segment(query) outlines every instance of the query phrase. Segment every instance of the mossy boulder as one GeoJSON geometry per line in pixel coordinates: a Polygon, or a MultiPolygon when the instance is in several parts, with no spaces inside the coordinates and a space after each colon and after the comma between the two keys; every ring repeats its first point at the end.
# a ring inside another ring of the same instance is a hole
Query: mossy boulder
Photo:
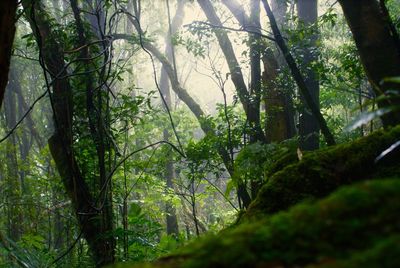
{"type": "Polygon", "coordinates": [[[289,209],[253,222],[247,222],[240,225],[235,228],[226,230],[217,235],[209,235],[187,246],[179,251],[152,264],[133,266],[129,267],[189,267],[193,268],[208,267],[398,267],[398,254],[400,250],[399,238],[400,232],[400,179],[380,179],[360,183],[355,185],[343,187],[329,196],[314,203],[304,202],[289,209]],[[386,266],[373,266],[378,263],[386,266]],[[393,256],[387,260],[385,256],[393,256]]]}
{"type": "Polygon", "coordinates": [[[378,131],[368,136],[355,141],[306,153],[300,161],[296,160],[292,153],[278,161],[267,173],[266,184],[263,185],[256,199],[250,206],[243,218],[252,218],[260,214],[271,214],[286,209],[302,200],[322,198],[332,192],[340,186],[372,178],[388,176],[400,174],[400,163],[398,155],[389,157],[385,160],[375,163],[376,157],[393,144],[400,139],[400,126],[387,131],[378,131]]]}
{"type": "Polygon", "coordinates": [[[300,161],[296,153],[289,153],[268,167],[265,171],[267,181],[239,224],[223,231],[216,235],[208,235],[161,259],[154,263],[141,264],[136,266],[128,265],[123,267],[250,267],[400,267],[400,217],[400,156],[395,154],[376,164],[375,160],[378,155],[400,139],[400,126],[387,131],[379,131],[353,142],[306,153],[300,161]]]}
{"type": "Polygon", "coordinates": [[[400,267],[400,235],[393,235],[376,243],[370,248],[363,251],[353,253],[349,258],[328,263],[324,263],[317,265],[310,266],[313,268],[321,267],[328,268],[343,268],[366,267],[400,267]]]}

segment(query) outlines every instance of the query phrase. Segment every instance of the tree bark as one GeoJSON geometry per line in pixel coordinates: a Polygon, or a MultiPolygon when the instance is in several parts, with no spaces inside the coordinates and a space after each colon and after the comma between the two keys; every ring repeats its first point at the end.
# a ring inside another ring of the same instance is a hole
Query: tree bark
{"type": "MultiPolygon", "coordinates": [[[[264,95],[265,107],[265,114],[266,118],[265,123],[265,128],[266,140],[268,143],[273,142],[279,142],[293,137],[296,133],[294,121],[294,112],[292,96],[290,89],[284,88],[279,88],[277,84],[277,80],[280,70],[287,69],[285,59],[278,49],[274,47],[265,49],[263,56],[264,69],[263,76],[264,95]]],[[[287,5],[286,1],[278,0],[272,0],[271,5],[272,11],[276,19],[278,28],[282,31],[286,21],[287,5]]]]}
{"type": "Polygon", "coordinates": [[[262,0],[268,17],[270,22],[273,33],[277,43],[283,54],[291,72],[293,77],[297,84],[301,93],[305,100],[308,107],[312,112],[318,120],[318,123],[321,129],[326,141],[328,145],[335,145],[335,140],[333,136],[328,127],[324,118],[320,112],[317,106],[314,102],[312,96],[296,63],[285,41],[282,36],[280,31],[277,25],[275,18],[267,1],[266,0],[262,0]]]}
{"type": "MultiPolygon", "coordinates": [[[[339,0],[349,26],[353,34],[354,40],[359,52],[360,58],[367,76],[377,96],[386,95],[390,89],[400,94],[400,83],[383,82],[384,78],[396,77],[400,76],[400,51],[398,45],[397,33],[394,33],[392,28],[380,5],[379,1],[375,0],[339,0]]],[[[384,126],[392,126],[400,123],[400,113],[396,112],[382,117],[384,126]]],[[[397,95],[397,98],[378,102],[379,107],[400,106],[400,99],[397,95]]]]}
{"type": "MultiPolygon", "coordinates": [[[[319,134],[320,130],[317,118],[314,115],[307,106],[303,96],[302,99],[303,106],[300,113],[299,122],[300,148],[303,150],[315,150],[319,148],[319,134]]],[[[316,51],[316,43],[318,38],[318,34],[314,34],[310,37],[310,41],[307,46],[302,48],[302,64],[304,65],[305,83],[315,104],[317,109],[319,109],[319,81],[315,72],[311,67],[312,63],[318,60],[318,57],[316,51]]],[[[297,0],[297,10],[300,23],[300,27],[309,27],[317,23],[318,15],[318,0],[297,0]]]]}
{"type": "Polygon", "coordinates": [[[266,125],[265,130],[266,136],[266,140],[268,143],[275,142],[280,142],[291,137],[290,128],[288,121],[287,114],[288,106],[287,108],[285,94],[276,84],[279,70],[279,64],[272,51],[265,51],[263,57],[264,66],[263,79],[263,83],[265,91],[264,97],[265,105],[266,125]]]}
{"type": "Polygon", "coordinates": [[[0,79],[0,108],[3,101],[4,94],[8,81],[8,75],[10,63],[13,42],[16,29],[15,24],[15,19],[18,2],[17,0],[2,0],[0,3],[0,12],[1,16],[0,21],[0,70],[1,74],[0,79]]]}
{"type": "MultiPolygon", "coordinates": [[[[112,193],[111,181],[107,177],[106,156],[107,147],[104,130],[106,126],[105,124],[106,120],[103,116],[104,105],[102,87],[97,87],[95,81],[96,77],[103,84],[101,70],[99,76],[97,77],[89,73],[92,65],[98,66],[99,64],[90,60],[84,60],[84,71],[88,73],[82,81],[86,89],[86,113],[89,123],[90,134],[95,146],[97,154],[97,161],[99,174],[98,178],[91,178],[98,181],[98,187],[97,191],[101,201],[101,222],[100,227],[104,242],[101,253],[102,257],[98,260],[102,264],[113,263],[115,259],[115,251],[116,241],[112,234],[113,228],[112,193]]],[[[70,1],[74,16],[78,37],[77,46],[82,47],[81,56],[84,59],[90,59],[92,56],[89,50],[89,43],[80,14],[77,0],[70,1]]],[[[94,34],[101,40],[103,39],[105,20],[102,4],[94,0],[96,8],[91,7],[97,14],[89,16],[90,22],[94,34]]],[[[102,65],[108,60],[108,54],[106,53],[104,62],[99,63],[102,65]]],[[[105,50],[105,47],[98,47],[99,50],[105,50]]]]}
{"type": "Polygon", "coordinates": [[[87,242],[97,266],[101,266],[111,263],[114,258],[109,249],[114,246],[110,244],[109,233],[104,234],[105,230],[102,220],[103,205],[100,209],[95,206],[96,201],[89,189],[84,177],[81,172],[76,160],[73,149],[72,124],[73,107],[72,98],[72,89],[68,79],[68,73],[65,65],[62,48],[56,40],[49,21],[49,17],[41,3],[37,1],[34,3],[29,0],[23,0],[22,4],[26,13],[28,21],[35,36],[40,52],[42,63],[46,66],[47,70],[50,74],[52,91],[50,96],[54,113],[55,128],[55,132],[48,142],[50,150],[65,188],[71,200],[76,212],[81,231],[87,242]]]}

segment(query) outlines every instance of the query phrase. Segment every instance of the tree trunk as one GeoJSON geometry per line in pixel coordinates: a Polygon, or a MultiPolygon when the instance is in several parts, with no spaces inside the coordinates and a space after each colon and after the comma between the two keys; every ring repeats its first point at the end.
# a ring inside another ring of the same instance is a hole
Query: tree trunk
{"type": "MultiPolygon", "coordinates": [[[[86,113],[89,123],[90,134],[95,146],[97,154],[98,175],[93,180],[98,182],[98,187],[97,192],[100,200],[101,208],[101,217],[100,231],[104,241],[104,244],[101,250],[102,258],[98,260],[102,264],[113,263],[115,259],[115,250],[116,242],[112,234],[113,228],[112,189],[111,181],[107,176],[107,164],[106,153],[110,152],[106,137],[105,130],[108,128],[107,123],[107,103],[106,101],[107,95],[103,94],[104,86],[103,74],[105,71],[104,67],[109,57],[108,52],[104,52],[103,61],[97,61],[88,60],[84,61],[84,72],[89,73],[82,81],[86,89],[86,113]],[[93,65],[98,65],[103,66],[97,76],[89,74],[93,65]]],[[[81,51],[81,57],[89,60],[92,56],[89,50],[89,34],[85,31],[83,21],[80,15],[81,12],[78,6],[77,0],[70,1],[74,16],[78,37],[77,45],[83,48],[81,51]]],[[[102,4],[96,0],[89,2],[95,15],[87,16],[92,28],[92,32],[101,40],[103,39],[105,23],[105,17],[102,4]]],[[[103,42],[102,46],[97,48],[101,51],[107,51],[103,42]]]]}
{"type": "MultiPolygon", "coordinates": [[[[197,119],[203,131],[208,135],[216,135],[215,131],[209,123],[208,120],[203,120],[206,115],[200,106],[188,93],[181,85],[175,74],[174,68],[168,60],[154,45],[147,41],[142,39],[142,44],[146,50],[147,50],[156,58],[160,61],[170,80],[172,88],[179,98],[181,100],[185,103],[197,119]]],[[[227,170],[232,177],[234,168],[228,152],[225,147],[219,146],[218,151],[227,170]]],[[[251,198],[247,190],[245,185],[241,184],[242,185],[238,185],[238,194],[243,203],[246,208],[251,202],[251,198]]],[[[129,21],[134,25],[138,33],[143,35],[143,31],[135,20],[130,16],[128,16],[129,21]]],[[[119,39],[132,40],[132,36],[123,34],[115,34],[113,39],[119,39]]]]}
{"type": "Polygon", "coordinates": [[[65,188],[71,200],[76,212],[81,231],[87,242],[97,266],[100,266],[112,263],[114,259],[113,251],[114,245],[110,239],[109,226],[104,226],[103,219],[104,214],[107,208],[106,204],[96,207],[96,201],[89,189],[76,160],[73,149],[72,124],[73,116],[72,89],[68,79],[68,74],[64,61],[62,48],[54,38],[54,34],[43,5],[38,2],[34,3],[28,0],[21,1],[42,55],[43,62],[46,66],[52,80],[51,83],[52,87],[51,98],[54,115],[55,126],[56,130],[48,142],[50,150],[65,188]]]}
{"type": "MultiPolygon", "coordinates": [[[[7,190],[8,212],[8,230],[10,238],[14,241],[18,241],[20,239],[22,232],[22,212],[19,204],[21,201],[21,185],[18,171],[17,148],[16,136],[15,133],[10,136],[6,146],[7,156],[7,190]]],[[[6,123],[8,130],[14,127],[16,123],[16,100],[13,88],[8,88],[5,94],[5,102],[4,106],[6,123]]]]}
{"type": "Polygon", "coordinates": [[[263,78],[263,82],[265,90],[264,100],[265,102],[266,128],[265,126],[266,140],[268,143],[275,142],[280,142],[287,139],[291,136],[287,115],[288,108],[286,104],[285,92],[276,85],[279,69],[279,64],[272,51],[266,51],[263,56],[264,67],[263,78]]]}
{"type": "MultiPolygon", "coordinates": [[[[394,31],[387,16],[377,0],[339,0],[345,16],[354,38],[364,69],[371,84],[377,96],[386,95],[388,90],[393,90],[400,95],[400,83],[382,83],[384,78],[396,77],[400,76],[400,55],[398,35],[394,31]]],[[[400,123],[400,114],[399,111],[383,116],[382,119],[384,126],[392,126],[400,123]]],[[[379,107],[400,106],[400,99],[397,95],[398,98],[379,102],[379,107]]]]}
{"type": "MultiPolygon", "coordinates": [[[[299,119],[300,148],[303,150],[314,150],[319,148],[319,132],[320,130],[318,122],[316,118],[307,106],[304,98],[301,98],[303,104],[299,119]]],[[[318,57],[316,53],[316,42],[319,35],[315,34],[309,37],[310,41],[307,46],[302,48],[302,61],[305,71],[303,72],[305,77],[305,83],[316,106],[319,110],[319,81],[315,72],[311,67],[312,63],[318,60],[318,57]]],[[[300,27],[311,27],[312,25],[317,23],[318,15],[318,0],[298,0],[297,7],[298,16],[300,23],[300,27]]]]}
{"type": "Polygon", "coordinates": [[[335,145],[336,143],[334,138],[327,125],[327,124],[318,107],[315,103],[302,75],[281,33],[278,27],[277,23],[267,0],[261,0],[264,6],[271,25],[272,30],[277,44],[282,52],[288,65],[294,79],[299,89],[301,94],[305,100],[308,107],[314,115],[318,120],[318,123],[321,129],[326,141],[328,145],[335,145]]]}
{"type": "MultiPolygon", "coordinates": [[[[251,141],[259,141],[264,142],[265,138],[260,123],[260,107],[259,96],[252,96],[247,89],[246,83],[245,83],[240,65],[237,59],[231,42],[226,32],[218,30],[215,33],[220,47],[227,62],[230,72],[231,79],[235,87],[238,96],[243,106],[250,128],[250,137],[251,141]]],[[[212,4],[209,0],[198,0],[199,4],[206,16],[209,22],[217,27],[223,27],[223,26],[212,4]]],[[[255,65],[254,59],[258,54],[253,54],[253,62],[255,65]]],[[[255,4],[255,0],[253,3],[253,10],[255,4]]],[[[252,81],[255,83],[258,81],[254,80],[252,81]]],[[[253,75],[257,75],[255,71],[253,75]]]]}
{"type": "MultiPolygon", "coordinates": [[[[265,128],[266,140],[268,143],[273,142],[279,142],[291,138],[295,135],[294,112],[292,95],[288,88],[279,88],[277,84],[277,80],[280,70],[286,69],[286,64],[285,59],[277,49],[267,48],[263,54],[264,71],[263,74],[265,113],[266,118],[265,123],[265,128]]],[[[287,4],[285,1],[277,0],[272,0],[271,5],[272,11],[276,18],[277,24],[281,32],[285,24],[285,18],[287,10],[287,4]]]]}
{"type": "MultiPolygon", "coordinates": [[[[166,43],[165,54],[169,62],[173,62],[174,72],[177,78],[177,72],[175,60],[175,55],[174,48],[172,43],[172,39],[177,30],[183,22],[184,10],[185,1],[182,0],[178,1],[177,9],[174,17],[171,22],[170,13],[169,0],[167,0],[168,23],[169,25],[168,33],[166,37],[166,43]]],[[[179,235],[179,231],[177,218],[176,214],[176,210],[171,202],[166,202],[166,230],[168,235],[173,235],[177,238],[179,235]]],[[[160,86],[161,92],[170,111],[172,111],[172,105],[170,88],[169,81],[167,74],[164,67],[162,67],[161,75],[160,80],[160,86]]],[[[168,159],[165,166],[165,170],[164,174],[166,180],[167,192],[174,191],[174,186],[173,182],[174,176],[175,171],[174,170],[173,159],[168,159]]],[[[171,136],[170,132],[166,129],[164,129],[163,134],[164,140],[169,141],[171,136]]]]}
{"type": "Polygon", "coordinates": [[[16,0],[2,0],[0,3],[0,12],[1,16],[0,21],[0,70],[1,74],[0,81],[0,108],[2,103],[4,95],[5,90],[8,82],[8,75],[10,63],[12,47],[16,28],[15,27],[15,18],[18,1],[16,0]]]}

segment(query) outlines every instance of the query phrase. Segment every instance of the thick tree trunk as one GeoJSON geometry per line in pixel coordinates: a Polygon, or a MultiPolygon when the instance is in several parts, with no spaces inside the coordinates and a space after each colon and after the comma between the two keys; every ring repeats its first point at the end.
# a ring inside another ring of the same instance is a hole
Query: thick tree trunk
{"type": "Polygon", "coordinates": [[[265,0],[261,0],[264,6],[271,25],[272,30],[277,44],[282,52],[288,65],[294,79],[299,89],[302,96],[305,100],[308,107],[317,119],[323,134],[328,145],[335,145],[335,140],[327,125],[327,124],[318,107],[315,103],[310,92],[300,71],[285,41],[282,36],[277,24],[275,17],[272,12],[269,3],[265,0]]]}
{"type": "MultiPolygon", "coordinates": [[[[314,150],[319,148],[319,134],[320,130],[318,121],[311,111],[307,106],[306,101],[302,98],[303,107],[300,113],[299,122],[300,148],[303,150],[314,150]]],[[[305,83],[316,106],[319,110],[319,81],[315,72],[310,65],[317,60],[316,47],[316,42],[319,35],[315,34],[309,37],[311,41],[302,50],[303,57],[302,58],[302,64],[304,65],[305,83]]],[[[298,0],[297,5],[297,10],[300,23],[300,27],[309,27],[316,23],[318,18],[318,0],[298,0]]]]}
{"type": "Polygon", "coordinates": [[[28,0],[23,0],[22,3],[27,15],[27,17],[37,41],[44,62],[52,80],[51,84],[53,89],[51,95],[52,105],[54,110],[55,132],[48,142],[51,153],[53,157],[67,193],[71,199],[76,212],[79,224],[83,235],[87,241],[97,266],[100,266],[112,263],[114,259],[113,251],[114,245],[112,241],[110,242],[109,226],[104,226],[103,219],[105,211],[108,209],[105,204],[98,208],[96,206],[96,201],[89,189],[88,185],[79,168],[73,150],[72,127],[73,104],[72,101],[72,89],[68,79],[68,73],[65,64],[61,47],[54,38],[51,26],[48,20],[48,15],[45,11],[43,6],[38,2],[34,3],[28,0]]]}
{"type": "MultiPolygon", "coordinates": [[[[385,95],[389,90],[393,90],[400,94],[400,83],[383,83],[383,79],[387,78],[400,76],[400,51],[398,45],[399,41],[396,34],[382,8],[378,0],[339,0],[345,16],[353,35],[364,69],[371,84],[377,96],[385,95]]],[[[400,112],[395,112],[382,117],[385,126],[395,125],[400,123],[400,112]]],[[[395,99],[379,102],[379,107],[400,106],[400,97],[395,99]]]]}
{"type": "Polygon", "coordinates": [[[10,63],[12,47],[16,28],[15,27],[15,18],[18,1],[16,0],[2,0],[0,3],[0,12],[1,16],[0,21],[0,74],[1,72],[0,81],[0,108],[2,103],[4,95],[8,80],[8,75],[10,63]]]}
{"type": "Polygon", "coordinates": [[[288,122],[287,113],[288,108],[286,104],[285,92],[276,86],[279,68],[278,62],[271,51],[266,51],[263,56],[264,67],[263,80],[265,91],[264,99],[265,103],[266,125],[265,130],[266,136],[266,140],[268,143],[275,142],[280,142],[291,137],[290,126],[288,122]]]}
{"type": "MultiPolygon", "coordinates": [[[[114,262],[115,258],[115,250],[116,242],[112,234],[113,228],[112,189],[111,181],[107,176],[107,166],[106,153],[109,147],[105,137],[106,121],[107,105],[105,101],[106,96],[103,92],[103,86],[96,86],[103,83],[102,76],[104,69],[101,69],[98,76],[88,74],[82,81],[86,89],[86,113],[89,123],[90,134],[95,146],[97,154],[98,177],[90,178],[98,182],[98,186],[97,193],[101,201],[101,223],[99,227],[104,243],[101,249],[101,258],[97,260],[101,265],[114,262]],[[97,84],[95,79],[100,80],[97,84]]],[[[78,37],[77,46],[82,47],[81,56],[85,59],[90,59],[92,56],[89,50],[89,35],[85,30],[78,5],[77,0],[70,1],[74,16],[78,37]]],[[[92,26],[92,32],[96,35],[98,39],[103,39],[104,32],[105,18],[101,3],[96,0],[91,3],[91,8],[96,14],[88,16],[90,20],[89,21],[92,26]]],[[[102,63],[88,60],[84,61],[84,72],[89,73],[93,65],[105,66],[109,54],[105,51],[102,63]]],[[[103,43],[103,46],[97,49],[107,51],[103,43]]]]}
{"type": "MultiPolygon", "coordinates": [[[[277,82],[279,71],[286,68],[286,64],[285,59],[279,50],[273,48],[264,50],[263,57],[264,68],[263,77],[265,110],[266,121],[265,119],[265,128],[266,140],[268,143],[273,142],[280,142],[295,136],[294,112],[292,96],[288,89],[278,87],[277,82]]],[[[281,32],[285,25],[287,8],[287,4],[285,1],[277,0],[272,0],[271,5],[272,11],[276,18],[277,24],[281,32]]]]}

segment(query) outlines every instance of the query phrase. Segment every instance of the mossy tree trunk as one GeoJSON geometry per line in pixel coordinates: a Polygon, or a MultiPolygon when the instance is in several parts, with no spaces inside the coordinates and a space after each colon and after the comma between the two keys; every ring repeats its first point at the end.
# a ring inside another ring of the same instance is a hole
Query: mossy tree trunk
{"type": "MultiPolygon", "coordinates": [[[[273,142],[280,142],[287,139],[292,138],[295,134],[294,113],[292,95],[289,88],[280,88],[277,83],[279,71],[285,68],[285,60],[281,53],[276,49],[268,48],[264,51],[262,59],[264,64],[263,81],[264,91],[265,113],[266,118],[265,127],[266,140],[268,143],[273,142]]],[[[271,5],[272,11],[276,18],[277,24],[281,31],[284,28],[286,19],[285,18],[287,11],[287,2],[280,0],[272,0],[271,5]]]]}

